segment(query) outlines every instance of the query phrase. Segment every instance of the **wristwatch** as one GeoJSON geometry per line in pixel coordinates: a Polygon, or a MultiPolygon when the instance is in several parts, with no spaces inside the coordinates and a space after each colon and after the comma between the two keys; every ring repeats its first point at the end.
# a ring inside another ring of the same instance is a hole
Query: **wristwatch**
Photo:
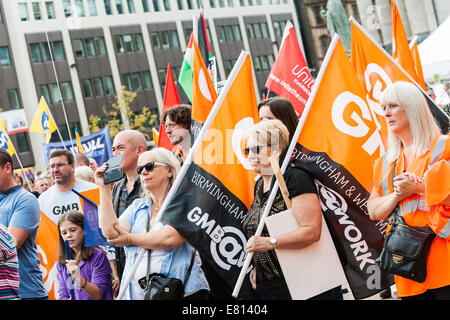
{"type": "Polygon", "coordinates": [[[277,243],[277,239],[272,237],[269,239],[269,241],[274,248],[276,247],[277,243]]]}

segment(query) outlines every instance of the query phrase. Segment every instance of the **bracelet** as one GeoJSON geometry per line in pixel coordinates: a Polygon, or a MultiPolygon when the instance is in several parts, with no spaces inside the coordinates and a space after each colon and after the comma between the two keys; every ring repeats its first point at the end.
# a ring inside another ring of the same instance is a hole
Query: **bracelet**
{"type": "Polygon", "coordinates": [[[81,287],[79,288],[84,289],[85,288],[87,284],[87,280],[85,278],[85,284],[81,287]]]}

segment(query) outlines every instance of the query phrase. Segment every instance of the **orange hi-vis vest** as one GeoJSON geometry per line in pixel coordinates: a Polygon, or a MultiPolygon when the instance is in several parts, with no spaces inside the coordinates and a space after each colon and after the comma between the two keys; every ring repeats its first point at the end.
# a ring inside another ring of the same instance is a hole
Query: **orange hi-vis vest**
{"type": "Polygon", "coordinates": [[[378,195],[385,196],[393,192],[392,175],[397,176],[406,171],[415,174],[423,179],[425,186],[425,195],[421,196],[417,194],[410,196],[399,203],[397,207],[397,214],[401,215],[408,225],[420,227],[429,226],[436,234],[431,246],[427,262],[427,277],[424,283],[420,283],[395,275],[395,281],[399,297],[418,295],[429,289],[434,289],[450,285],[450,206],[440,204],[450,195],[450,135],[442,135],[435,138],[429,151],[422,155],[416,157],[405,169],[403,151],[397,161],[395,172],[393,172],[395,161],[389,163],[385,155],[375,161],[374,174],[374,183],[378,195]]]}

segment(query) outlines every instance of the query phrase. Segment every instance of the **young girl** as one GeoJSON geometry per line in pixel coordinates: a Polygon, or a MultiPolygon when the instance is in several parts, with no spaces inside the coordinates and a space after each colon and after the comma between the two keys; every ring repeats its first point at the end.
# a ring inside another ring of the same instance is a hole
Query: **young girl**
{"type": "Polygon", "coordinates": [[[111,269],[109,262],[105,253],[102,249],[95,247],[84,247],[84,217],[82,213],[77,211],[69,211],[61,216],[58,223],[59,235],[59,254],[57,268],[57,276],[59,287],[58,292],[61,300],[73,299],[70,292],[74,294],[76,300],[113,300],[111,269]],[[68,260],[66,256],[65,240],[67,240],[71,250],[72,260],[68,260]]]}

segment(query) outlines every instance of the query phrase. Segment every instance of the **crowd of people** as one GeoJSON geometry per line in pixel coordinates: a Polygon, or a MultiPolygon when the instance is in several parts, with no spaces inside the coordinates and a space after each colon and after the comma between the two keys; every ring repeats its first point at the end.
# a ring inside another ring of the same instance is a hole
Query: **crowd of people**
{"type": "MultiPolygon", "coordinates": [[[[180,104],[166,111],[161,119],[171,143],[176,147],[172,152],[163,148],[149,147],[143,134],[134,130],[123,130],[114,137],[112,148],[113,155],[122,155],[121,167],[124,178],[113,184],[104,184],[103,175],[109,165],[96,163],[82,154],[76,154],[60,149],[51,150],[48,171],[40,174],[34,183],[34,190],[26,190],[14,175],[12,158],[4,149],[0,150],[0,299],[48,299],[39,264],[36,235],[40,222],[40,212],[55,212],[55,208],[69,208],[65,212],[59,211],[55,217],[59,236],[59,245],[57,269],[58,294],[60,299],[93,300],[112,300],[123,289],[124,299],[137,300],[148,299],[146,287],[149,274],[160,274],[183,281],[184,299],[199,300],[231,298],[231,294],[221,291],[220,283],[202,262],[199,252],[173,227],[155,219],[189,151],[190,145],[190,106],[180,104]],[[81,192],[99,187],[100,201],[98,208],[99,223],[103,234],[114,247],[113,253],[102,247],[85,247],[83,213],[78,197],[72,190],[81,192]],[[139,248],[147,249],[135,272],[131,270],[138,256],[139,248]],[[132,276],[129,284],[123,279],[132,276]]],[[[415,226],[429,225],[437,235],[432,244],[428,260],[428,278],[423,284],[397,276],[395,281],[399,295],[403,298],[450,299],[450,248],[448,244],[450,205],[450,170],[448,164],[450,145],[448,135],[442,135],[431,114],[422,93],[413,85],[405,83],[393,83],[385,92],[381,102],[389,131],[387,154],[377,161],[374,168],[374,186],[368,204],[370,218],[377,220],[388,218],[397,206],[404,207],[406,203],[417,200],[420,205],[404,212],[403,217],[408,225],[415,226]],[[428,167],[431,157],[435,158],[432,167],[428,167]],[[392,186],[387,177],[395,176],[392,186]],[[433,152],[439,142],[439,153],[433,152]],[[394,162],[398,164],[392,173],[394,162]]],[[[249,277],[256,299],[287,300],[291,298],[275,249],[301,249],[319,241],[321,236],[322,210],[313,177],[296,159],[292,159],[283,176],[288,190],[288,200],[278,191],[269,214],[274,215],[291,207],[299,228],[272,238],[265,227],[260,235],[254,236],[276,178],[271,163],[271,157],[279,162],[283,160],[298,123],[298,118],[290,102],[280,97],[272,97],[261,102],[258,106],[261,120],[246,133],[244,150],[253,171],[260,175],[255,185],[253,202],[243,222],[243,229],[247,238],[246,250],[253,253],[253,269],[249,277]]],[[[340,286],[312,298],[316,300],[343,300],[342,290],[340,286]]]]}

